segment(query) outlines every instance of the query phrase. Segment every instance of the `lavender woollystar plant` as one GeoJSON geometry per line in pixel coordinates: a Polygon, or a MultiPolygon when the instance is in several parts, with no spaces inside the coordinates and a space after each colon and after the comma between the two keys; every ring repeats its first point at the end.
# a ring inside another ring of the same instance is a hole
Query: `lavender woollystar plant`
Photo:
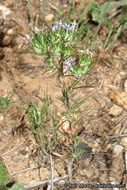
{"type": "Polygon", "coordinates": [[[89,71],[90,67],[94,62],[92,59],[92,54],[87,50],[89,52],[84,52],[84,44],[82,44],[82,51],[80,44],[81,40],[80,29],[75,21],[72,23],[62,23],[61,20],[55,22],[53,26],[49,29],[45,29],[44,25],[41,30],[37,29],[31,30],[30,35],[26,35],[27,40],[31,43],[33,49],[30,49],[30,53],[39,54],[37,55],[43,56],[43,69],[45,69],[44,73],[48,71],[56,71],[58,82],[62,93],[58,98],[64,105],[64,109],[60,115],[60,119],[61,123],[58,122],[58,127],[57,124],[57,119],[53,116],[57,116],[59,115],[54,115],[52,111],[50,106],[50,102],[45,103],[47,107],[46,109],[47,114],[50,109],[50,114],[54,125],[54,129],[58,129],[63,126],[67,120],[68,129],[70,137],[75,137],[73,131],[78,129],[74,128],[82,123],[82,116],[83,115],[79,115],[85,111],[83,107],[81,107],[81,110],[79,109],[86,100],[86,98],[82,98],[79,96],[80,100],[79,101],[73,97],[77,94],[76,91],[79,88],[84,88],[84,81],[82,80],[89,71]],[[81,116],[81,120],[80,117],[81,116]]]}

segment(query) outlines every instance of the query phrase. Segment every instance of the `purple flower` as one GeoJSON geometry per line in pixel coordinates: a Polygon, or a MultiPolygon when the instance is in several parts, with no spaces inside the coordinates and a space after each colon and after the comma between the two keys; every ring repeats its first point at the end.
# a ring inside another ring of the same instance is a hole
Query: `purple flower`
{"type": "Polygon", "coordinates": [[[66,30],[71,30],[75,27],[68,25],[66,22],[64,25],[63,23],[63,28],[66,30]]]}
{"type": "Polygon", "coordinates": [[[65,64],[68,66],[63,70],[63,73],[67,71],[68,67],[72,72],[74,70],[72,66],[73,65],[75,64],[75,61],[70,60],[70,61],[65,60],[65,64]]]}
{"type": "Polygon", "coordinates": [[[61,26],[66,30],[74,31],[76,26],[76,23],[71,23],[73,24],[69,25],[66,23],[61,26]]]}
{"type": "Polygon", "coordinates": [[[62,26],[62,24],[61,20],[58,22],[56,21],[52,28],[52,31],[60,30],[62,26]]]}
{"type": "Polygon", "coordinates": [[[71,22],[71,25],[69,25],[66,23],[63,24],[61,21],[61,19],[59,22],[55,22],[55,23],[52,28],[52,31],[61,30],[59,29],[64,28],[66,30],[72,31],[72,33],[75,29],[77,25],[76,21],[75,20],[72,24],[71,22]]]}
{"type": "Polygon", "coordinates": [[[69,25],[66,23],[62,25],[65,30],[67,30],[74,31],[76,27],[78,24],[77,25],[76,21],[75,21],[70,24],[72,25],[69,25]]]}

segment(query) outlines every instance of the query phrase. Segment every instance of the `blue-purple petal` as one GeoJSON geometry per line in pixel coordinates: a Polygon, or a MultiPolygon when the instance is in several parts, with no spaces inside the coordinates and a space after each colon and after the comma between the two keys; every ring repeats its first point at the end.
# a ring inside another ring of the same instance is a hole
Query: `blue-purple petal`
{"type": "Polygon", "coordinates": [[[73,25],[69,27],[68,30],[74,30],[75,27],[73,25]]]}
{"type": "Polygon", "coordinates": [[[66,22],[63,26],[64,29],[69,29],[69,26],[66,22]]]}
{"type": "Polygon", "coordinates": [[[72,72],[74,70],[73,67],[70,66],[69,68],[72,72]]]}
{"type": "Polygon", "coordinates": [[[65,64],[68,65],[69,64],[67,60],[65,60],[65,64]]]}
{"type": "Polygon", "coordinates": [[[74,71],[73,67],[71,66],[75,64],[75,61],[69,60],[71,61],[65,60],[65,64],[68,66],[62,71],[65,72],[68,70],[66,69],[71,69],[69,70],[74,71]]]}
{"type": "Polygon", "coordinates": [[[63,73],[67,71],[68,67],[66,67],[63,71],[63,73]]]}
{"type": "Polygon", "coordinates": [[[72,60],[71,65],[74,65],[75,63],[75,61],[73,61],[72,60]]]}

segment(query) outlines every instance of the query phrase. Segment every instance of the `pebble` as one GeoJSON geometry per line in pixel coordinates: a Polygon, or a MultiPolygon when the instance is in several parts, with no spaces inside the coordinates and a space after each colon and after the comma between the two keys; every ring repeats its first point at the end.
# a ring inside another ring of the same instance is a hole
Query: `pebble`
{"type": "Polygon", "coordinates": [[[7,129],[8,133],[12,133],[12,131],[13,131],[11,127],[8,127],[7,129]]]}
{"type": "Polygon", "coordinates": [[[113,151],[114,154],[118,155],[123,153],[123,146],[119,145],[116,145],[113,151]]]}
{"type": "Polygon", "coordinates": [[[48,14],[50,15],[45,16],[45,21],[48,22],[53,21],[54,17],[54,15],[52,14],[48,14]]]}
{"type": "Polygon", "coordinates": [[[14,33],[13,29],[9,29],[7,32],[7,35],[13,35],[14,33]]]}
{"type": "Polygon", "coordinates": [[[121,75],[121,79],[125,79],[127,76],[127,72],[123,71],[121,71],[122,72],[119,72],[120,77],[121,75]]]}
{"type": "Polygon", "coordinates": [[[21,149],[20,154],[25,155],[28,153],[26,150],[22,150],[21,149]]]}
{"type": "Polygon", "coordinates": [[[21,158],[17,155],[16,155],[12,157],[12,159],[14,162],[18,162],[20,159],[21,158]]]}
{"type": "Polygon", "coordinates": [[[4,117],[2,116],[0,116],[0,121],[4,119],[4,117]]]}
{"type": "Polygon", "coordinates": [[[90,154],[92,150],[92,148],[88,146],[88,145],[84,143],[80,143],[80,144],[76,146],[77,153],[78,151],[82,151],[81,155],[78,155],[77,159],[78,157],[78,160],[83,160],[88,158],[89,156],[90,158],[90,154]]]}
{"type": "Polygon", "coordinates": [[[117,116],[121,114],[123,110],[123,109],[115,104],[111,107],[111,108],[109,112],[109,115],[113,116],[117,116]]]}

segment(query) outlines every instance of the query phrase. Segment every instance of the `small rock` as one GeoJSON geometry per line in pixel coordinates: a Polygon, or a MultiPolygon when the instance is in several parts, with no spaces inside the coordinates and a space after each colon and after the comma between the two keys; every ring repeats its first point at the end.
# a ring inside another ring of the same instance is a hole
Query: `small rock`
{"type": "Polygon", "coordinates": [[[7,35],[13,35],[14,33],[13,29],[9,29],[7,32],[7,35]]]}
{"type": "Polygon", "coordinates": [[[116,116],[117,116],[121,113],[123,109],[115,104],[111,107],[111,108],[109,112],[109,115],[116,116]]]}
{"type": "Polygon", "coordinates": [[[22,150],[21,149],[20,154],[25,155],[28,153],[26,150],[22,150]]]}
{"type": "Polygon", "coordinates": [[[52,14],[50,14],[45,17],[45,21],[48,22],[53,21],[54,17],[54,15],[52,14]]]}
{"type": "Polygon", "coordinates": [[[119,74],[121,78],[122,79],[126,79],[127,75],[127,72],[123,71],[120,71],[119,74]]]}
{"type": "Polygon", "coordinates": [[[114,154],[118,155],[123,153],[123,146],[119,145],[116,145],[113,151],[114,154]]]}
{"type": "Polygon", "coordinates": [[[5,19],[7,15],[9,15],[12,11],[8,8],[5,6],[0,5],[0,12],[2,12],[2,18],[4,18],[5,19]]]}
{"type": "Polygon", "coordinates": [[[13,131],[11,127],[8,127],[7,129],[8,133],[12,133],[12,131],[13,131]]]}
{"type": "Polygon", "coordinates": [[[0,121],[4,119],[4,117],[2,116],[0,116],[0,121]]]}
{"type": "Polygon", "coordinates": [[[113,91],[111,91],[109,97],[110,95],[111,100],[116,104],[125,110],[127,110],[127,92],[113,91]]]}
{"type": "Polygon", "coordinates": [[[69,121],[65,121],[62,125],[61,128],[63,132],[69,135],[70,135],[70,134],[75,136],[76,135],[80,133],[82,129],[82,121],[81,121],[76,125],[72,128],[71,123],[69,121]]]}
{"type": "Polygon", "coordinates": [[[125,90],[126,93],[127,91],[127,81],[126,79],[124,84],[125,90]]]}
{"type": "Polygon", "coordinates": [[[79,155],[77,154],[78,161],[79,160],[83,160],[88,158],[89,156],[90,158],[90,153],[92,152],[92,148],[88,146],[88,145],[84,143],[81,143],[75,147],[78,154],[79,151],[80,154],[79,155]]]}
{"type": "MultiPolygon", "coordinates": [[[[127,137],[123,137],[125,138],[121,138],[120,144],[121,142],[122,146],[127,147],[127,137]]],[[[125,128],[125,132],[126,134],[126,130],[125,128]]]]}
{"type": "Polygon", "coordinates": [[[12,157],[12,159],[14,162],[18,162],[20,159],[21,158],[17,155],[16,155],[12,157]]]}
{"type": "Polygon", "coordinates": [[[2,39],[2,42],[1,42],[3,46],[8,46],[12,43],[13,39],[13,37],[8,35],[4,35],[6,36],[2,39]]]}

